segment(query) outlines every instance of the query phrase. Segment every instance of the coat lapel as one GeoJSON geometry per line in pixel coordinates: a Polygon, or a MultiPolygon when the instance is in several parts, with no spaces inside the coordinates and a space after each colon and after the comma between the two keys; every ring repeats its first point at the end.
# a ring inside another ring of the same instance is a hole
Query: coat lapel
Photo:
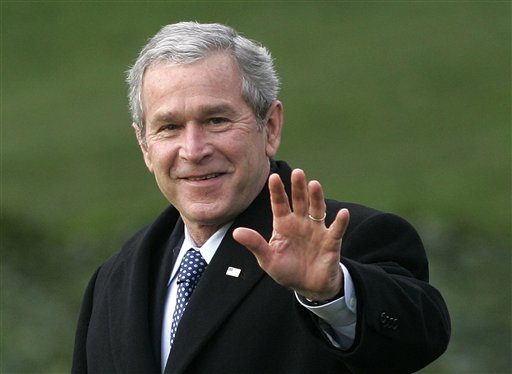
{"type": "Polygon", "coordinates": [[[182,220],[178,218],[170,237],[168,243],[165,247],[165,253],[152,256],[153,263],[151,267],[152,271],[150,275],[152,279],[152,284],[150,292],[154,290],[150,298],[150,319],[152,326],[152,339],[154,347],[155,357],[161,363],[161,336],[165,303],[167,295],[168,283],[170,275],[183,241],[184,225],[182,220]]]}
{"type": "Polygon", "coordinates": [[[112,342],[112,353],[116,367],[122,373],[136,373],[140,372],[155,373],[160,372],[160,333],[162,322],[162,314],[167,282],[172,264],[172,249],[178,244],[183,232],[183,224],[176,224],[179,215],[174,208],[169,208],[134,242],[129,242],[126,249],[128,259],[118,261],[118,265],[112,271],[108,290],[110,301],[109,320],[110,334],[112,342]],[[175,227],[170,236],[168,227],[175,227]]]}

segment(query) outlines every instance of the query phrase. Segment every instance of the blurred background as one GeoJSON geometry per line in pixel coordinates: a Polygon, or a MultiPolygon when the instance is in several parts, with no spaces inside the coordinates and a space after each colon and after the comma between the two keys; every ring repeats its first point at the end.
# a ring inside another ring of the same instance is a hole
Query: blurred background
{"type": "Polygon", "coordinates": [[[447,353],[421,373],[511,373],[511,3],[507,1],[259,2],[98,2],[2,1],[1,6],[1,205],[1,373],[69,373],[75,326],[84,289],[93,271],[119,248],[134,231],[152,220],[167,205],[143,162],[130,126],[124,74],[144,43],[165,24],[183,20],[227,23],[252,39],[260,41],[272,51],[282,82],[281,98],[286,110],[285,138],[278,156],[324,184],[328,197],[357,202],[402,215],[416,226],[425,242],[430,260],[431,282],[443,292],[452,315],[453,336],[447,353]]]}

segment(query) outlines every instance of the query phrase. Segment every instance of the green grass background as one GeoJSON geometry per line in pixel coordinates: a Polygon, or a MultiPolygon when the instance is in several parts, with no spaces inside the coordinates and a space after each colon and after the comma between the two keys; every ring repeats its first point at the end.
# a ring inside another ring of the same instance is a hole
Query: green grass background
{"type": "Polygon", "coordinates": [[[1,343],[0,373],[69,373],[75,325],[84,287],[94,269],[114,252],[133,231],[150,221],[166,204],[145,167],[131,129],[123,75],[146,40],[165,24],[183,20],[224,22],[271,48],[282,80],[280,99],[284,102],[286,115],[283,145],[278,155],[323,183],[327,196],[346,201],[353,201],[400,214],[412,222],[423,236],[431,262],[431,281],[444,293],[451,312],[453,327],[452,341],[446,354],[421,373],[511,373],[511,218],[511,96],[511,5],[509,1],[221,1],[79,1],[1,1],[1,343]]]}

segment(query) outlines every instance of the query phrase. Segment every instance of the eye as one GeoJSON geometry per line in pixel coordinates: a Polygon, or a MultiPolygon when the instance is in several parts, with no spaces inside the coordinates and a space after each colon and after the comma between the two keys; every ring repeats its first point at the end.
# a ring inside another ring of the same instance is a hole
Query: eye
{"type": "Polygon", "coordinates": [[[160,128],[160,132],[164,131],[171,132],[178,130],[180,127],[179,125],[171,124],[166,124],[160,128]]]}
{"type": "Polygon", "coordinates": [[[209,119],[209,123],[213,125],[220,125],[225,124],[229,121],[228,120],[227,118],[219,117],[213,117],[209,119]]]}

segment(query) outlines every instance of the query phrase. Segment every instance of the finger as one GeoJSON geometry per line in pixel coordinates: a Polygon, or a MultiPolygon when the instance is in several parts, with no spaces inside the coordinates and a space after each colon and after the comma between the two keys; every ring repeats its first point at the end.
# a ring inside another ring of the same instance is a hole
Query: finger
{"type": "Polygon", "coordinates": [[[291,209],[289,205],[288,197],[286,193],[285,189],[280,177],[276,174],[272,174],[269,178],[268,186],[269,186],[271,205],[272,211],[275,218],[282,217],[291,213],[291,209]]]}
{"type": "Polygon", "coordinates": [[[309,199],[309,215],[317,219],[321,219],[325,216],[326,208],[323,191],[321,185],[318,181],[312,181],[308,183],[309,199]]]}
{"type": "Polygon", "coordinates": [[[292,190],[292,196],[293,212],[300,216],[306,216],[308,213],[309,201],[307,185],[306,178],[304,171],[300,169],[294,169],[291,176],[292,190]]]}
{"type": "Polygon", "coordinates": [[[245,228],[236,228],[233,232],[233,238],[238,242],[245,247],[254,254],[257,259],[260,266],[264,266],[267,261],[267,253],[269,249],[269,246],[265,239],[256,231],[251,229],[245,228]]]}
{"type": "Polygon", "coordinates": [[[329,230],[333,236],[334,240],[341,240],[345,232],[348,225],[350,219],[350,215],[348,209],[344,208],[338,212],[334,221],[329,228],[329,230]]]}

